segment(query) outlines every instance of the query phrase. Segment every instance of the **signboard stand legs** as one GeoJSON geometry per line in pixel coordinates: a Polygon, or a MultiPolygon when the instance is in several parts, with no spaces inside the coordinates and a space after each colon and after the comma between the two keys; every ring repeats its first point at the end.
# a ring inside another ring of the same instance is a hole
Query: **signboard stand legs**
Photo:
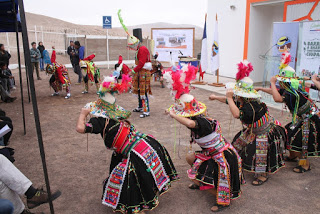
{"type": "Polygon", "coordinates": [[[219,83],[219,69],[217,69],[216,73],[217,79],[217,83],[213,83],[209,84],[208,85],[216,87],[222,87],[226,86],[222,83],[219,83]]]}

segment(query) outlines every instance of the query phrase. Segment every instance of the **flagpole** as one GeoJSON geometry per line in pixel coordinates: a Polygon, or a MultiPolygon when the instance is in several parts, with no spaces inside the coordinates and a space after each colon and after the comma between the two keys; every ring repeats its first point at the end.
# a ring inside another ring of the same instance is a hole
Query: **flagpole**
{"type": "MultiPolygon", "coordinates": [[[[219,83],[219,67],[216,71],[217,78],[217,82],[215,83],[208,84],[208,85],[218,87],[222,87],[226,86],[222,83],[219,83]]],[[[218,24],[217,12],[216,15],[216,24],[218,24]]]]}
{"type": "MultiPolygon", "coordinates": [[[[190,84],[199,85],[205,85],[208,83],[203,81],[203,79],[201,82],[201,71],[202,73],[201,64],[201,58],[203,57],[202,54],[204,53],[201,53],[201,56],[199,60],[198,58],[198,69],[197,73],[199,73],[199,79],[198,81],[194,81],[190,84]]],[[[204,32],[206,28],[207,13],[205,15],[205,23],[204,32]]],[[[206,55],[205,57],[207,57],[206,55]]]]}

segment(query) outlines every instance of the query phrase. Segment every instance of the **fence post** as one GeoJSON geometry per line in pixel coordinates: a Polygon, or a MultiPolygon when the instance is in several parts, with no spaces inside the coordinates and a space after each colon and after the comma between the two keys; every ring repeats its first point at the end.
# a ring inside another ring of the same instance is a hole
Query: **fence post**
{"type": "Polygon", "coordinates": [[[9,51],[10,53],[10,48],[9,37],[8,32],[6,32],[7,46],[8,53],[9,51]]]}
{"type": "Polygon", "coordinates": [[[44,39],[43,26],[41,26],[41,32],[42,42],[44,45],[44,39]]]}
{"type": "Polygon", "coordinates": [[[65,55],[66,55],[66,51],[68,47],[67,42],[67,31],[65,28],[64,33],[65,31],[64,40],[64,51],[65,49],[64,54],[65,55]]]}
{"type": "Polygon", "coordinates": [[[38,44],[37,35],[36,24],[34,29],[35,31],[35,40],[36,44],[38,44]]]}

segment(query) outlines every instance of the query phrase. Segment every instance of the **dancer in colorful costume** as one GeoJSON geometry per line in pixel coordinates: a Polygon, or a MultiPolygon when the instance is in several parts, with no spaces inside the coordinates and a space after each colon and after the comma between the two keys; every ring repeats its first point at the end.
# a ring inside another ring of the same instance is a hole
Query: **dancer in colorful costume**
{"type": "Polygon", "coordinates": [[[80,65],[84,82],[85,84],[85,88],[83,92],[82,93],[84,94],[88,93],[89,87],[89,80],[95,83],[97,92],[98,93],[100,85],[99,86],[100,78],[100,73],[99,68],[97,68],[92,60],[95,56],[95,54],[93,54],[82,60],[80,60],[80,65]]]}
{"type": "Polygon", "coordinates": [[[148,49],[144,46],[142,46],[139,39],[129,34],[128,30],[124,24],[119,9],[118,14],[119,20],[128,36],[127,43],[128,48],[132,50],[136,51],[136,56],[135,61],[136,67],[132,70],[133,76],[133,93],[138,95],[138,107],[133,110],[133,112],[144,112],[139,117],[144,118],[150,116],[150,108],[149,103],[148,94],[152,95],[150,82],[151,80],[151,75],[152,65],[150,59],[150,54],[148,49]]]}
{"type": "MultiPolygon", "coordinates": [[[[186,158],[191,167],[188,171],[188,177],[195,183],[188,187],[194,189],[207,190],[212,194],[216,196],[216,204],[210,209],[215,213],[230,205],[231,200],[240,196],[241,172],[241,159],[231,144],[222,135],[220,123],[216,120],[205,115],[206,109],[205,104],[197,101],[193,96],[189,94],[190,88],[190,81],[196,78],[197,67],[191,66],[187,67],[183,67],[182,70],[171,71],[171,80],[166,79],[170,84],[175,96],[175,103],[165,112],[177,121],[191,130],[191,143],[196,143],[203,149],[200,151],[189,153],[186,158]]],[[[167,78],[169,72],[165,72],[164,78],[167,78]]]]}
{"type": "Polygon", "coordinates": [[[131,69],[123,62],[123,58],[120,54],[119,56],[118,63],[116,64],[120,67],[118,67],[120,72],[120,80],[122,76],[123,75],[131,75],[131,69]]]}
{"type": "Polygon", "coordinates": [[[210,100],[217,100],[228,104],[233,117],[238,118],[242,122],[243,128],[234,138],[232,144],[237,150],[242,159],[242,166],[244,170],[255,173],[255,178],[252,183],[253,185],[258,186],[264,184],[268,179],[268,174],[277,172],[281,168],[285,166],[283,156],[283,147],[286,141],[286,135],[285,130],[278,121],[273,118],[270,114],[266,104],[258,100],[261,96],[253,87],[253,82],[249,75],[253,70],[252,64],[245,60],[246,61],[238,63],[238,72],[236,76],[236,83],[228,83],[226,87],[228,88],[226,96],[221,96],[211,95],[210,100]]]}
{"type": "Polygon", "coordinates": [[[287,131],[288,139],[288,143],[287,147],[291,154],[285,159],[288,161],[295,161],[299,158],[298,166],[293,169],[294,172],[299,173],[303,173],[311,170],[308,157],[319,157],[320,151],[320,110],[310,98],[308,93],[304,90],[300,84],[299,78],[296,75],[295,71],[289,64],[291,60],[291,55],[286,51],[282,56],[280,67],[279,75],[272,77],[270,81],[271,85],[271,88],[264,88],[261,90],[272,95],[275,102],[285,103],[292,115],[292,122],[286,125],[285,127],[287,131]],[[280,90],[278,90],[276,85],[277,80],[279,80],[280,90]]]}
{"type": "Polygon", "coordinates": [[[106,147],[110,149],[114,150],[111,161],[109,177],[105,180],[102,201],[103,204],[123,213],[136,213],[154,209],[159,204],[158,196],[166,192],[171,187],[171,182],[178,179],[177,173],[172,162],[168,152],[154,137],[138,132],[132,124],[126,119],[130,116],[131,112],[127,111],[115,103],[114,93],[121,93],[128,90],[130,80],[127,75],[123,75],[121,84],[118,84],[113,77],[107,77],[100,86],[98,102],[89,103],[82,110],[77,125],[77,131],[80,133],[86,133],[101,134],[106,147]],[[86,124],[86,117],[90,114],[93,116],[86,124]]]}
{"type": "Polygon", "coordinates": [[[65,97],[67,99],[69,99],[71,95],[70,91],[70,87],[71,83],[69,76],[68,71],[65,66],[56,62],[56,52],[54,46],[53,48],[52,46],[53,50],[51,58],[51,61],[48,61],[48,59],[44,58],[44,62],[47,63],[46,69],[46,73],[52,75],[49,81],[50,86],[54,89],[54,94],[53,92],[52,96],[58,96],[60,91],[64,88],[66,89],[66,93],[67,93],[65,97]]]}

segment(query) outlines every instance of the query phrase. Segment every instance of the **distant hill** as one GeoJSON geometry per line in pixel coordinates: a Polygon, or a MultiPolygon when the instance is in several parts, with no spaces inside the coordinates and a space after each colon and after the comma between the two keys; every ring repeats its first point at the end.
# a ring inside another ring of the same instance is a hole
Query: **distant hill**
{"type": "MultiPolygon", "coordinates": [[[[35,24],[38,29],[41,25],[45,30],[55,31],[59,30],[63,32],[65,30],[69,33],[74,33],[75,31],[79,34],[92,35],[105,35],[106,31],[101,26],[87,25],[79,25],[68,22],[58,19],[42,15],[35,14],[31,13],[26,13],[27,25],[29,29],[34,29],[35,24]]],[[[181,25],[159,22],[157,23],[146,24],[133,26],[128,26],[128,29],[131,30],[134,28],[142,28],[143,37],[151,37],[151,28],[182,28],[180,27],[187,28],[195,28],[195,39],[201,39],[203,32],[203,28],[197,26],[185,24],[186,25],[181,25]]],[[[114,28],[109,30],[109,34],[113,36],[126,36],[126,35],[123,29],[118,27],[119,28],[114,28]]]]}

